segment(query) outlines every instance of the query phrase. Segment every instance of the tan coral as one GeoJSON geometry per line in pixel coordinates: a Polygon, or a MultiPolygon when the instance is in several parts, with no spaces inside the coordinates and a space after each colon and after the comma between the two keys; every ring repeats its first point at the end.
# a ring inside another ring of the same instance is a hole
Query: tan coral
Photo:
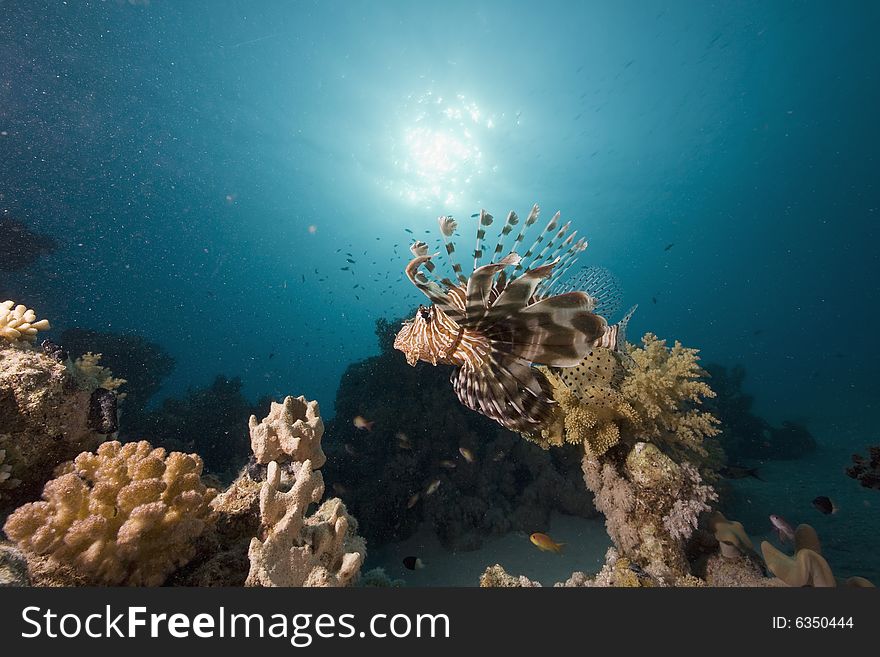
{"type": "Polygon", "coordinates": [[[309,459],[316,470],[327,461],[320,444],[324,429],[317,401],[308,401],[302,396],[294,398],[288,395],[281,404],[273,402],[268,416],[258,423],[256,416],[251,416],[249,423],[252,450],[258,463],[267,464],[271,461],[295,461],[302,462],[309,459]]]}
{"type": "Polygon", "coordinates": [[[621,392],[636,410],[640,419],[640,437],[660,444],[674,452],[691,452],[700,456],[707,455],[702,439],[719,434],[717,417],[697,408],[704,398],[716,396],[710,387],[700,378],[706,375],[699,366],[698,350],[683,347],[677,340],[672,348],[667,348],[665,341],[650,333],[643,336],[641,348],[629,346],[628,353],[633,362],[621,385],[621,392]]]}
{"type": "Polygon", "coordinates": [[[98,386],[96,382],[80,375],[70,362],[60,363],[39,350],[9,345],[0,339],[0,430],[5,436],[6,464],[12,467],[11,477],[21,481],[20,485],[0,498],[0,518],[4,510],[38,498],[43,486],[52,476],[56,465],[72,459],[81,452],[94,449],[107,437],[90,424],[90,399],[98,386]]]}
{"type": "Polygon", "coordinates": [[[47,319],[37,320],[35,311],[13,301],[8,300],[0,303],[0,338],[10,343],[24,343],[36,341],[38,331],[44,331],[51,328],[47,319]]]}
{"type": "Polygon", "coordinates": [[[253,538],[249,550],[251,568],[246,582],[247,586],[276,586],[315,587],[346,586],[352,584],[359,574],[365,552],[363,540],[357,535],[357,523],[347,512],[342,501],[336,498],[325,501],[313,515],[306,515],[310,504],[319,502],[324,492],[323,477],[319,471],[313,470],[311,461],[307,460],[297,470],[292,488],[288,492],[281,491],[281,470],[276,462],[269,463],[267,476],[260,493],[260,514],[265,533],[263,539],[253,538]]]}
{"type": "Polygon", "coordinates": [[[531,580],[524,576],[509,575],[506,571],[499,563],[486,568],[479,581],[480,588],[534,588],[543,586],[539,582],[531,580]]]}
{"type": "Polygon", "coordinates": [[[202,462],[198,456],[156,449],[145,441],[123,445],[114,441],[102,444],[96,453],[83,452],[74,461],[58,468],[58,477],[46,484],[42,501],[24,505],[10,515],[4,527],[6,534],[27,552],[46,556],[61,566],[69,566],[95,583],[159,586],[173,570],[185,564],[194,555],[193,543],[209,522],[210,502],[216,493],[201,482],[202,462]]]}
{"type": "Polygon", "coordinates": [[[73,364],[74,370],[89,383],[96,387],[100,387],[112,391],[116,394],[118,400],[121,401],[126,397],[125,393],[118,390],[128,381],[114,376],[110,369],[101,365],[100,362],[102,355],[88,352],[75,360],[73,364]]]}

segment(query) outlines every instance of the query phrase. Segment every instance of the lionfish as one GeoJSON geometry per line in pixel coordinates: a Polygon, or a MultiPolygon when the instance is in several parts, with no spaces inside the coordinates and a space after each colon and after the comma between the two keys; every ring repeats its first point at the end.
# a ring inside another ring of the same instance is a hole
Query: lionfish
{"type": "Polygon", "coordinates": [[[549,381],[534,365],[562,368],[577,366],[595,346],[622,350],[625,327],[632,311],[618,324],[610,326],[604,316],[616,311],[620,295],[613,278],[602,268],[589,267],[567,283],[562,279],[588,245],[584,238],[575,241],[576,231],[569,233],[570,222],[559,227],[561,213],[557,212],[523,255],[518,255],[529,228],[538,221],[539,207],[535,204],[514,239],[512,250],[502,257],[505,241],[520,222],[513,210],[508,215],[488,264],[480,264],[486,232],[494,217],[483,209],[479,215],[473,269],[468,277],[456,259],[453,238],[458,223],[450,216],[439,217],[440,229],[455,279],[439,278],[433,259],[425,242],[417,241],[410,247],[414,257],[404,270],[408,278],[432,303],[418,308],[414,318],[406,321],[394,340],[394,347],[404,353],[410,366],[420,361],[455,366],[450,379],[458,399],[469,408],[491,418],[508,429],[522,433],[538,431],[550,422],[555,404],[549,381]]]}

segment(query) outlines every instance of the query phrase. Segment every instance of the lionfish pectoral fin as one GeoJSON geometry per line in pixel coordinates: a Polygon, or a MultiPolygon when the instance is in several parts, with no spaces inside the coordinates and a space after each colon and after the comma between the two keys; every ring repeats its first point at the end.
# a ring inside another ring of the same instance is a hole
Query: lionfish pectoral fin
{"type": "Polygon", "coordinates": [[[491,356],[491,363],[478,367],[465,366],[454,371],[450,378],[456,395],[465,406],[494,420],[509,430],[517,432],[534,432],[549,424],[552,418],[555,403],[552,398],[552,392],[549,382],[541,373],[520,358],[498,353],[491,356]]]}
{"type": "Polygon", "coordinates": [[[508,318],[496,334],[488,336],[504,344],[502,348],[527,361],[554,367],[572,367],[581,362],[597,339],[605,333],[607,324],[604,318],[589,311],[591,299],[583,292],[572,292],[542,300],[523,309],[514,316],[508,318]]]}
{"type": "Polygon", "coordinates": [[[495,320],[499,320],[514,314],[523,308],[528,304],[540,282],[551,275],[556,262],[552,263],[527,271],[518,277],[509,281],[489,311],[488,316],[495,320]]]}
{"type": "Polygon", "coordinates": [[[450,304],[448,293],[437,283],[427,278],[419,269],[431,261],[434,256],[430,255],[422,255],[414,258],[410,261],[405,269],[405,273],[407,277],[418,289],[424,293],[426,297],[434,303],[442,307],[448,307],[450,304]]]}
{"type": "Polygon", "coordinates": [[[466,318],[469,323],[479,322],[488,313],[490,294],[496,274],[503,271],[506,267],[518,264],[520,259],[516,253],[512,253],[499,261],[478,267],[468,279],[466,297],[466,318]]]}

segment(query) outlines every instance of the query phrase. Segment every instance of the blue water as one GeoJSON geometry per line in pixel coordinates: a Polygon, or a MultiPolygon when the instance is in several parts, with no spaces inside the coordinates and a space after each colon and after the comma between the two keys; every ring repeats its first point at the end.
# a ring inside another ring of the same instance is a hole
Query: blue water
{"type": "Polygon", "coordinates": [[[793,419],[828,428],[822,439],[835,441],[835,425],[847,425],[851,452],[876,442],[878,289],[880,98],[879,4],[868,2],[363,2],[133,1],[119,2],[6,2],[0,8],[0,209],[56,239],[59,249],[26,270],[4,274],[3,289],[51,319],[58,332],[74,326],[142,335],[161,344],[177,361],[156,400],[209,384],[217,373],[241,377],[246,397],[292,394],[316,398],[329,418],[340,377],[348,365],[378,352],[373,322],[408,315],[421,298],[402,276],[410,240],[436,234],[436,216],[452,213],[470,236],[470,215],[484,207],[501,218],[512,208],[524,216],[536,201],[548,216],[558,208],[591,242],[580,263],[608,266],[620,279],[627,303],[639,303],[630,335],[651,331],[701,349],[706,361],[745,367],[756,411],[771,421],[793,419]]]}

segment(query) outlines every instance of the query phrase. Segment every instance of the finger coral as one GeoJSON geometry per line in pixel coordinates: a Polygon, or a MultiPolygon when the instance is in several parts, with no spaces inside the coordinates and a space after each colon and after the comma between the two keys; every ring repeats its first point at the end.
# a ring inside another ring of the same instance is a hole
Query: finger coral
{"type": "Polygon", "coordinates": [[[37,320],[35,312],[20,304],[16,305],[14,301],[8,300],[0,303],[0,338],[14,344],[22,342],[32,342],[36,340],[38,331],[50,329],[50,325],[47,319],[37,320]]]}
{"type": "Polygon", "coordinates": [[[267,477],[260,492],[260,514],[265,533],[263,539],[253,538],[249,550],[251,568],[246,582],[247,586],[346,586],[351,584],[358,575],[364,558],[365,548],[363,541],[357,534],[357,523],[347,512],[341,500],[334,498],[326,501],[311,515],[307,515],[310,504],[319,502],[324,493],[324,482],[320,472],[312,469],[312,462],[307,460],[298,468],[292,488],[286,492],[281,490],[281,470],[275,461],[269,463],[267,477]]]}
{"type": "MultiPolygon", "coordinates": [[[[766,541],[761,543],[761,550],[768,569],[774,575],[790,587],[835,587],[839,584],[829,565],[821,553],[821,544],[815,531],[810,525],[802,524],[796,528],[794,537],[795,549],[795,556],[788,556],[766,541]]],[[[853,577],[842,582],[845,586],[864,587],[873,587],[872,583],[861,577],[853,577]]]]}
{"type": "Polygon", "coordinates": [[[249,423],[252,449],[258,463],[267,464],[271,461],[300,461],[311,460],[313,467],[318,469],[327,461],[320,444],[324,429],[317,401],[308,401],[302,396],[295,398],[288,395],[281,404],[273,402],[268,416],[258,423],[256,416],[251,416],[249,423]]]}
{"type": "Polygon", "coordinates": [[[42,501],[26,504],[10,515],[4,527],[5,533],[27,553],[47,556],[60,566],[70,566],[95,584],[160,586],[172,571],[186,563],[194,555],[193,543],[209,522],[209,503],[217,492],[201,482],[202,463],[199,457],[152,447],[147,441],[124,444],[112,441],[101,444],[96,453],[84,452],[57,470],[59,476],[45,484],[42,501]]]}

